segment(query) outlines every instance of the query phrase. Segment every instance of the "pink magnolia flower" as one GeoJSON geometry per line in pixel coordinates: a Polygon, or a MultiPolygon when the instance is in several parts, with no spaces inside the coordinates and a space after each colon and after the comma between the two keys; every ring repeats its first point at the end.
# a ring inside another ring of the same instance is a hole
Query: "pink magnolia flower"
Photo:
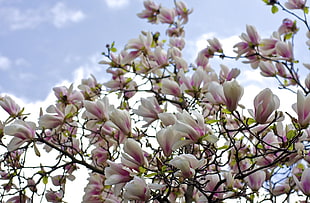
{"type": "Polygon", "coordinates": [[[250,25],[246,25],[246,32],[248,33],[242,33],[240,37],[242,41],[234,45],[235,46],[233,47],[238,49],[234,51],[239,55],[236,57],[239,57],[244,54],[247,53],[248,53],[247,55],[251,54],[251,51],[253,51],[255,47],[259,45],[260,41],[260,37],[255,27],[250,25]]]}
{"type": "Polygon", "coordinates": [[[177,1],[176,4],[176,10],[177,14],[181,16],[181,18],[182,24],[186,24],[188,22],[188,18],[189,14],[191,14],[193,11],[193,9],[188,9],[186,4],[184,3],[186,2],[181,1],[177,1]]]}
{"type": "Polygon", "coordinates": [[[272,187],[271,193],[276,196],[283,195],[281,194],[286,194],[290,192],[290,187],[288,183],[285,183],[281,184],[277,184],[273,189],[272,187]]]}
{"type": "Polygon", "coordinates": [[[146,35],[143,35],[141,34],[138,39],[133,39],[129,40],[127,44],[125,50],[132,49],[134,50],[131,52],[137,53],[137,56],[141,54],[141,53],[150,54],[151,52],[151,46],[153,41],[153,37],[151,33],[152,32],[147,32],[146,35]]]}
{"type": "Polygon", "coordinates": [[[106,166],[106,162],[108,159],[109,155],[108,150],[102,147],[99,146],[97,147],[91,151],[92,158],[91,158],[94,165],[97,166],[102,167],[106,166]]]}
{"type": "Polygon", "coordinates": [[[241,87],[236,80],[231,80],[233,81],[226,81],[223,85],[223,90],[225,98],[225,103],[229,111],[234,111],[237,107],[238,103],[243,95],[243,91],[244,92],[242,85],[241,87]]]}
{"type": "Polygon", "coordinates": [[[100,202],[102,199],[102,194],[105,195],[107,195],[103,193],[104,187],[104,185],[102,184],[104,181],[104,176],[101,175],[97,173],[90,173],[90,175],[88,179],[88,183],[84,189],[83,203],[94,202],[100,202]]]}
{"type": "Polygon", "coordinates": [[[148,199],[149,201],[150,195],[150,190],[144,179],[137,176],[134,176],[133,180],[132,180],[125,185],[124,189],[124,193],[123,195],[124,199],[129,200],[135,200],[141,202],[147,202],[148,199]]]}
{"type": "Polygon", "coordinates": [[[159,14],[157,15],[158,19],[161,23],[173,24],[174,23],[174,19],[176,15],[176,11],[175,9],[171,9],[163,7],[161,7],[159,11],[159,14]]]}
{"type": "Polygon", "coordinates": [[[148,22],[153,23],[157,23],[157,16],[159,12],[160,7],[161,6],[155,3],[151,0],[146,0],[145,2],[144,0],[144,5],[145,9],[142,12],[137,14],[139,18],[144,18],[148,19],[148,22]]]}
{"type": "Polygon", "coordinates": [[[97,123],[101,123],[106,121],[109,120],[109,111],[110,105],[107,97],[106,97],[102,99],[98,99],[97,101],[90,101],[84,100],[84,102],[83,103],[86,110],[83,115],[83,118],[91,120],[87,123],[91,122],[94,126],[97,123]]]}
{"type": "Polygon", "coordinates": [[[14,117],[19,115],[18,114],[21,112],[20,106],[17,104],[16,103],[12,98],[8,96],[3,96],[5,97],[0,98],[0,105],[8,114],[9,112],[9,115],[14,117]]]}
{"type": "Polygon", "coordinates": [[[164,79],[162,79],[162,93],[165,94],[172,95],[178,97],[180,97],[182,93],[181,94],[181,90],[179,84],[173,80],[166,78],[164,79]]]}
{"type": "Polygon", "coordinates": [[[169,163],[170,164],[175,167],[181,170],[176,173],[176,175],[181,177],[188,178],[193,177],[195,174],[195,169],[197,169],[204,165],[205,161],[204,159],[198,160],[194,155],[190,154],[183,154],[173,158],[169,163]]]}
{"type": "Polygon", "coordinates": [[[131,180],[132,179],[130,175],[131,171],[129,169],[125,168],[123,164],[119,163],[115,163],[109,160],[107,160],[107,162],[109,165],[109,167],[106,167],[105,170],[105,177],[106,175],[105,185],[114,185],[120,183],[125,183],[131,180]]]}
{"type": "Polygon", "coordinates": [[[150,97],[146,98],[141,98],[141,104],[136,111],[136,109],[132,110],[135,114],[140,116],[144,118],[142,119],[147,122],[143,127],[146,127],[150,125],[151,123],[159,118],[158,115],[163,112],[163,110],[158,103],[157,99],[154,97],[150,97]]]}
{"type": "Polygon", "coordinates": [[[224,93],[223,86],[218,83],[218,82],[213,81],[209,84],[208,88],[208,92],[205,96],[206,99],[213,104],[225,104],[225,97],[224,93]]]}
{"type": "Polygon", "coordinates": [[[280,35],[282,34],[295,33],[299,30],[298,29],[296,26],[296,20],[295,22],[287,18],[286,18],[282,21],[282,25],[279,27],[278,31],[280,35]]]}
{"type": "Polygon", "coordinates": [[[309,91],[310,89],[310,73],[309,73],[306,78],[305,81],[305,85],[308,89],[309,91]]]}
{"type": "Polygon", "coordinates": [[[30,203],[31,201],[31,199],[25,195],[23,194],[19,194],[21,195],[14,196],[6,200],[6,203],[30,203]]]}
{"type": "Polygon", "coordinates": [[[64,86],[56,87],[53,88],[54,93],[57,98],[58,98],[59,102],[60,102],[66,105],[67,104],[77,104],[81,102],[84,98],[83,94],[81,92],[74,90],[73,89],[73,85],[69,85],[71,86],[68,88],[64,86]]]}
{"type": "Polygon", "coordinates": [[[309,196],[310,194],[310,168],[306,168],[302,173],[300,181],[298,179],[295,174],[294,176],[293,174],[293,178],[297,186],[305,195],[309,196]]]}
{"type": "Polygon", "coordinates": [[[290,42],[286,43],[287,42],[278,41],[276,44],[276,51],[278,55],[282,56],[284,60],[292,61],[293,59],[293,53],[292,44],[290,42]]]}
{"type": "Polygon", "coordinates": [[[213,39],[209,39],[207,40],[210,46],[210,50],[212,50],[212,52],[217,52],[222,53],[223,51],[222,45],[221,44],[218,39],[214,37],[213,39]]]}
{"type": "Polygon", "coordinates": [[[265,61],[267,62],[264,61],[261,61],[259,64],[260,69],[261,71],[261,75],[265,76],[266,77],[272,77],[276,76],[277,72],[276,68],[273,63],[268,61],[269,62],[265,61]]]}
{"type": "MultiPolygon", "coordinates": [[[[263,124],[267,122],[271,115],[275,110],[279,108],[280,102],[279,98],[275,95],[272,92],[269,88],[267,88],[263,90],[255,97],[254,102],[254,109],[255,107],[254,117],[257,122],[261,124],[263,124]]],[[[253,112],[250,110],[249,112],[253,115],[253,112]]]]}
{"type": "Polygon", "coordinates": [[[171,155],[173,151],[174,150],[182,146],[182,142],[184,145],[186,142],[185,140],[181,140],[181,138],[177,131],[175,131],[170,125],[169,127],[161,129],[156,135],[157,140],[160,146],[163,151],[164,155],[167,157],[171,155]]]}
{"type": "Polygon", "coordinates": [[[92,100],[98,97],[95,96],[98,95],[100,93],[101,87],[102,85],[98,83],[95,77],[96,76],[91,75],[91,77],[87,79],[82,79],[81,83],[78,87],[81,91],[85,99],[90,100],[92,100]]]}
{"type": "Polygon", "coordinates": [[[47,108],[46,112],[50,114],[45,114],[40,117],[39,120],[39,127],[42,128],[52,129],[57,127],[63,124],[64,123],[65,115],[60,109],[55,106],[52,105],[47,108]]]}
{"type": "Polygon", "coordinates": [[[210,174],[205,177],[205,181],[207,182],[206,188],[205,186],[206,191],[214,192],[218,192],[220,193],[215,193],[214,196],[220,198],[222,198],[224,194],[222,191],[224,190],[224,184],[221,184],[218,188],[217,186],[220,181],[220,176],[217,174],[210,174]]]}
{"type": "Polygon", "coordinates": [[[284,3],[286,4],[284,4],[287,9],[303,9],[305,6],[305,1],[303,0],[287,0],[289,1],[284,3]]]}
{"type": "Polygon", "coordinates": [[[301,127],[305,128],[309,125],[310,121],[310,94],[309,94],[306,96],[304,96],[302,92],[299,90],[298,89],[297,96],[297,103],[292,106],[296,113],[297,113],[298,117],[298,122],[301,126],[301,127]]]}
{"type": "Polygon", "coordinates": [[[259,51],[260,51],[262,55],[268,56],[272,55],[276,53],[276,43],[277,43],[279,39],[273,38],[268,38],[266,39],[262,39],[259,47],[259,51]]]}
{"type": "Polygon", "coordinates": [[[219,66],[221,67],[220,74],[219,73],[221,81],[229,81],[237,77],[240,73],[240,69],[234,68],[230,69],[226,66],[222,64],[219,66]]]}
{"type": "Polygon", "coordinates": [[[8,126],[5,126],[4,130],[4,134],[14,136],[9,143],[7,147],[8,149],[8,151],[13,151],[17,149],[26,142],[33,141],[31,140],[35,137],[36,127],[35,123],[31,122],[27,122],[22,120],[16,120],[15,122],[8,126]]]}
{"type": "Polygon", "coordinates": [[[261,171],[256,171],[256,172],[251,174],[245,178],[245,180],[247,184],[253,191],[257,191],[261,188],[263,184],[266,179],[266,174],[265,172],[260,170],[261,171]]]}
{"type": "Polygon", "coordinates": [[[188,138],[189,138],[188,142],[196,143],[197,142],[204,136],[206,136],[207,137],[203,137],[210,142],[214,143],[218,140],[217,139],[212,133],[210,129],[205,125],[203,116],[195,111],[193,114],[195,116],[195,120],[188,112],[184,111],[181,113],[177,114],[177,120],[175,124],[173,126],[175,130],[180,132],[183,133],[183,138],[184,136],[188,138]]]}
{"type": "Polygon", "coordinates": [[[134,170],[139,171],[139,167],[147,164],[147,161],[143,151],[141,147],[138,142],[131,138],[130,138],[126,140],[124,144],[124,148],[123,148],[125,153],[122,153],[121,161],[123,164],[131,169],[136,169],[134,170]]]}
{"type": "Polygon", "coordinates": [[[48,190],[45,195],[47,201],[50,202],[56,203],[58,202],[62,202],[63,195],[64,197],[63,191],[56,192],[51,190],[48,190]]]}
{"type": "Polygon", "coordinates": [[[125,135],[129,135],[131,132],[131,120],[129,112],[125,110],[115,109],[114,110],[110,112],[109,116],[112,123],[125,135]]]}

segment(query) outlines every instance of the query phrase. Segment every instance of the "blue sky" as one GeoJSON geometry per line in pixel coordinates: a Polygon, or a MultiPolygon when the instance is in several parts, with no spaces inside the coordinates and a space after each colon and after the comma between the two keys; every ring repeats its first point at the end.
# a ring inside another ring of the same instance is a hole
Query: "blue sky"
{"type": "MultiPolygon", "coordinates": [[[[97,0],[87,1],[83,0],[65,1],[19,0],[0,0],[0,43],[0,93],[8,93],[29,102],[44,100],[50,92],[53,86],[60,84],[64,81],[75,82],[78,76],[88,77],[91,72],[101,80],[107,80],[104,66],[96,64],[101,58],[100,53],[105,50],[105,44],[116,41],[116,47],[120,50],[129,39],[137,37],[142,29],[154,31],[163,30],[163,26],[150,25],[143,20],[136,17],[136,13],[140,12],[143,8],[142,0],[97,0]]],[[[245,29],[245,24],[257,25],[258,30],[269,35],[282,20],[279,14],[275,16],[270,13],[270,9],[260,0],[240,0],[236,1],[226,0],[219,1],[207,0],[191,0],[186,2],[189,8],[193,8],[194,12],[190,17],[189,23],[186,27],[186,32],[187,47],[184,56],[192,63],[198,50],[197,46],[199,43],[199,48],[203,48],[206,37],[216,36],[227,41],[235,40],[245,29]]],[[[172,0],[158,0],[164,5],[171,5],[172,0]]]]}

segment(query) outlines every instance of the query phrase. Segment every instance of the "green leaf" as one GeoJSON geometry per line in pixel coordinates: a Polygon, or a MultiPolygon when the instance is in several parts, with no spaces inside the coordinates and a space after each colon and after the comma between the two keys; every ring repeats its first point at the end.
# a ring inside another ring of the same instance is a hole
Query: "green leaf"
{"type": "Polygon", "coordinates": [[[144,176],[147,177],[149,178],[154,176],[158,174],[154,172],[155,173],[151,173],[144,176]]]}
{"type": "Polygon", "coordinates": [[[296,136],[296,131],[295,130],[291,130],[287,132],[289,133],[286,134],[287,139],[290,140],[296,136]]]}
{"type": "Polygon", "coordinates": [[[146,172],[147,171],[144,167],[140,166],[139,168],[139,172],[142,174],[146,172]]]}
{"type": "Polygon", "coordinates": [[[45,185],[48,183],[48,177],[46,176],[44,176],[42,180],[45,185]]]}
{"type": "Polygon", "coordinates": [[[286,40],[288,40],[292,38],[293,34],[294,33],[289,33],[285,35],[284,38],[286,40]]]}
{"type": "Polygon", "coordinates": [[[250,125],[256,122],[255,119],[251,118],[247,118],[246,120],[246,124],[249,125],[250,125]]]}
{"type": "Polygon", "coordinates": [[[278,12],[278,7],[274,5],[272,5],[271,12],[274,14],[278,12]]]}
{"type": "Polygon", "coordinates": [[[207,120],[206,123],[207,124],[212,124],[218,122],[220,120],[213,119],[209,119],[211,120],[207,120]]]}
{"type": "Polygon", "coordinates": [[[230,148],[229,147],[229,145],[225,145],[223,146],[218,148],[218,150],[222,150],[230,148]]]}
{"type": "Polygon", "coordinates": [[[227,109],[223,109],[222,112],[226,114],[231,114],[231,112],[227,109]]]}
{"type": "Polygon", "coordinates": [[[305,14],[308,14],[309,12],[309,7],[304,7],[304,9],[303,9],[305,14]]]}
{"type": "Polygon", "coordinates": [[[110,51],[115,53],[116,51],[117,53],[117,49],[114,47],[113,46],[110,50],[110,51]]]}

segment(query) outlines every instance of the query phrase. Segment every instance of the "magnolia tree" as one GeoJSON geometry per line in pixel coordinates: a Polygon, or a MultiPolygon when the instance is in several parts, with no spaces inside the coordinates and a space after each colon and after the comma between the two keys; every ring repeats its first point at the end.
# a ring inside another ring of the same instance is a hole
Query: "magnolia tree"
{"type": "MultiPolygon", "coordinates": [[[[7,119],[0,122],[1,152],[0,160],[1,202],[30,202],[36,199],[51,202],[63,202],[68,181],[73,181],[81,168],[88,168],[88,182],[84,190],[83,202],[218,202],[235,200],[253,202],[288,200],[297,197],[303,202],[310,202],[310,74],[301,78],[298,69],[309,72],[310,64],[301,64],[294,56],[294,39],[298,34],[310,36],[309,27],[307,19],[308,9],[304,0],[289,0],[285,2],[274,0],[264,0],[274,14],[279,10],[289,15],[269,38],[261,38],[254,26],[248,25],[234,46],[235,56],[226,56],[218,39],[208,39],[209,45],[199,52],[195,62],[189,64],[181,55],[185,45],[185,25],[192,10],[187,8],[183,1],[174,1],[175,8],[166,8],[149,0],[144,2],[145,9],[137,15],[153,24],[167,24],[166,36],[169,40],[162,40],[159,32],[153,33],[143,31],[138,38],[129,40],[124,49],[118,52],[113,43],[108,45],[101,64],[107,66],[107,73],[111,75],[111,80],[103,84],[98,82],[94,76],[83,80],[78,88],[61,86],[53,88],[58,101],[41,112],[37,123],[27,120],[27,109],[21,108],[11,97],[2,95],[0,103],[1,107],[8,113],[7,119]],[[297,112],[293,114],[279,111],[280,101],[270,88],[263,89],[254,99],[253,104],[240,104],[244,90],[238,81],[239,69],[222,65],[219,73],[212,69],[208,61],[214,57],[240,60],[254,69],[259,69],[263,77],[272,77],[278,81],[279,87],[291,95],[292,108],[297,112]],[[306,28],[307,33],[297,33],[301,26],[306,28]],[[118,96],[112,102],[111,95],[118,96]]],[[[310,41],[306,41],[304,46],[310,46],[310,41]]]]}

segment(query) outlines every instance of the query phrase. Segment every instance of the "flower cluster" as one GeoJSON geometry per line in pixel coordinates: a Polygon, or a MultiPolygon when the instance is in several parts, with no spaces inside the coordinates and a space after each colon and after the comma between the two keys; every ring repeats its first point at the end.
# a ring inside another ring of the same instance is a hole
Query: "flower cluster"
{"type": "MultiPolygon", "coordinates": [[[[168,25],[166,32],[167,39],[162,39],[160,34],[143,31],[137,38],[129,40],[121,51],[115,51],[114,44],[106,46],[108,50],[100,64],[107,66],[107,73],[112,78],[104,83],[99,83],[93,75],[87,79],[83,79],[76,89],[74,85],[53,88],[57,102],[49,106],[45,111],[41,110],[38,122],[29,121],[26,113],[27,109],[22,108],[9,96],[0,96],[0,106],[7,114],[7,119],[0,121],[0,162],[1,202],[21,202],[34,201],[36,197],[45,198],[47,202],[65,202],[66,182],[74,180],[80,168],[86,168],[88,172],[88,183],[84,189],[83,202],[109,202],[113,203],[128,202],[219,202],[233,199],[254,201],[259,200],[277,201],[283,197],[287,199],[296,194],[308,202],[310,194],[310,73],[305,77],[299,77],[299,65],[294,52],[294,37],[298,34],[297,22],[302,22],[308,30],[306,35],[310,38],[307,20],[292,12],[297,9],[307,14],[306,2],[302,0],[288,0],[284,4],[279,1],[263,1],[275,11],[275,7],[280,7],[297,20],[285,18],[270,38],[262,38],[254,26],[246,25],[246,32],[240,35],[241,41],[236,43],[234,47],[237,56],[227,56],[218,38],[208,39],[208,46],[199,52],[194,63],[189,63],[184,59],[185,35],[184,25],[189,21],[189,16],[192,12],[183,1],[175,1],[175,8],[167,8],[150,0],[144,1],[144,10],[137,16],[153,24],[159,23],[168,25]],[[241,60],[255,69],[259,67],[262,77],[273,77],[279,82],[279,86],[292,94],[292,106],[296,114],[286,116],[280,109],[281,105],[279,97],[268,87],[257,93],[251,106],[244,106],[241,99],[247,96],[238,77],[241,71],[237,68],[230,68],[222,64],[218,70],[211,67],[210,60],[217,57],[222,59],[231,58],[241,60]],[[38,159],[28,158],[35,155],[38,159]]],[[[303,64],[306,68],[310,69],[310,64],[303,64]]]]}

